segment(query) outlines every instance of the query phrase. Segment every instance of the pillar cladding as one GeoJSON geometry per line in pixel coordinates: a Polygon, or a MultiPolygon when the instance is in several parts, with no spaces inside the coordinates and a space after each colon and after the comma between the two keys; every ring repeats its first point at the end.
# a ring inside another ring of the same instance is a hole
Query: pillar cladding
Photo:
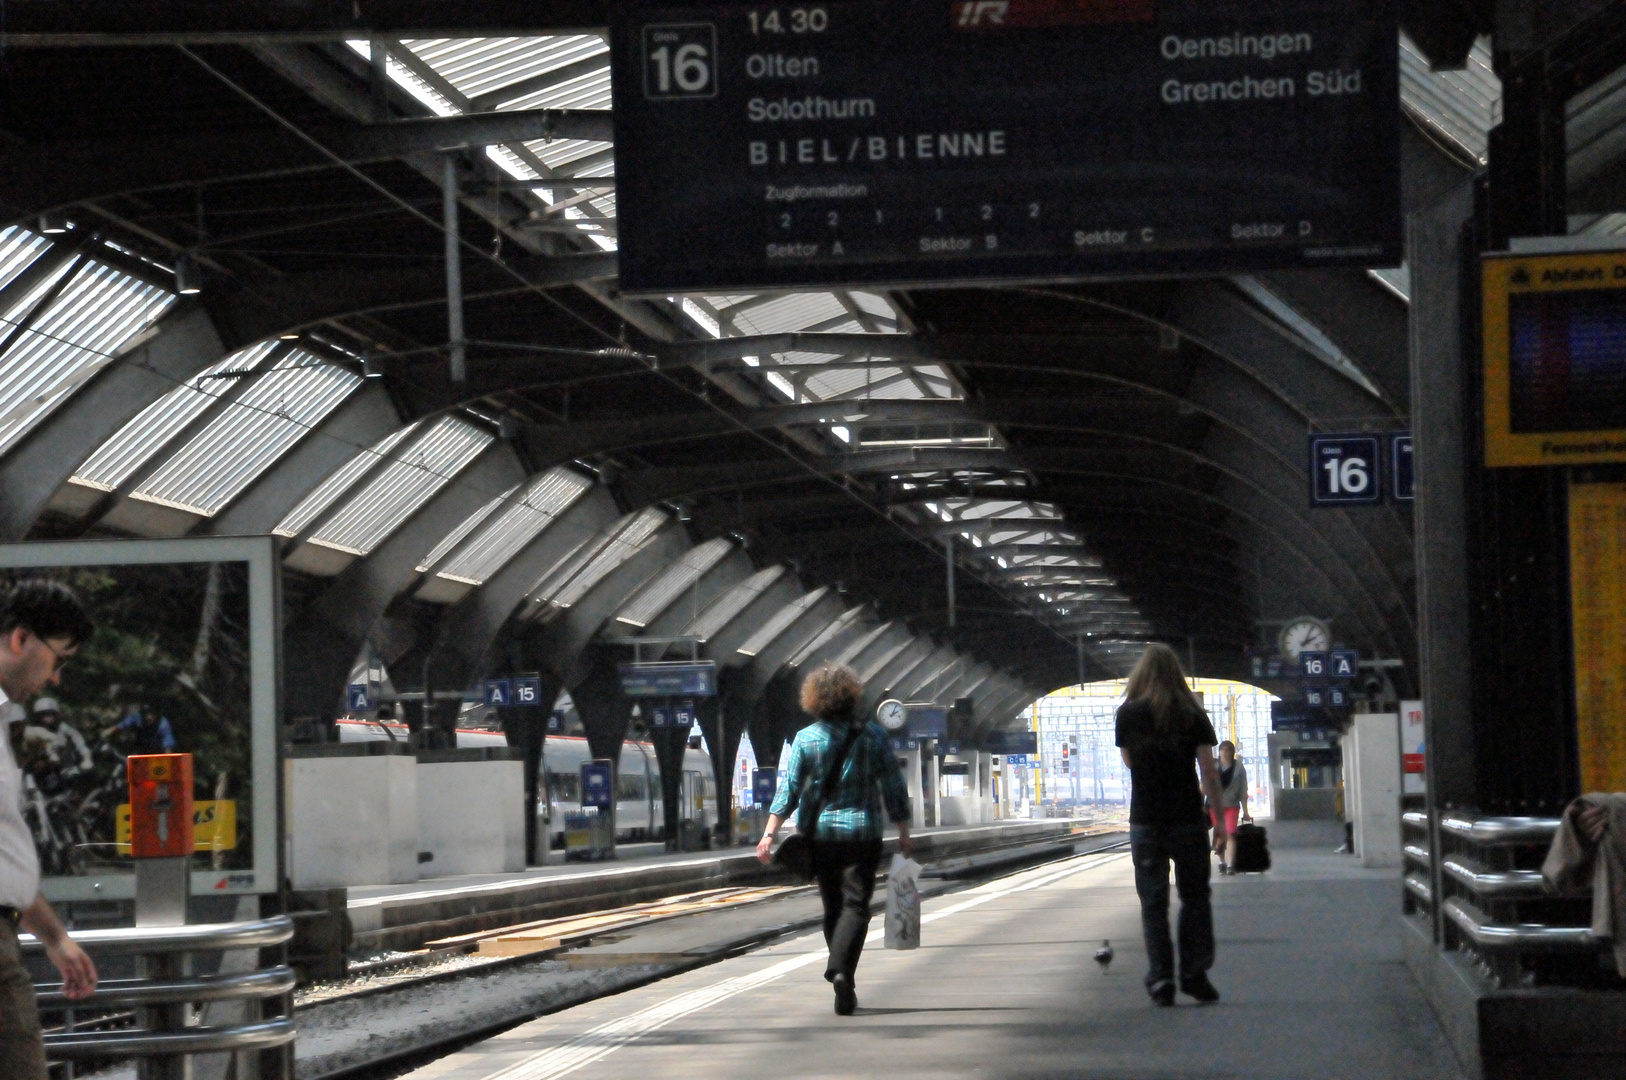
{"type": "Polygon", "coordinates": [[[717,821],[714,830],[715,844],[726,847],[732,843],[734,814],[733,771],[740,742],[744,732],[743,716],[740,720],[732,720],[721,696],[696,700],[697,718],[709,749],[716,790],[717,821]]]}
{"type": "Polygon", "coordinates": [[[561,686],[556,678],[543,675],[538,699],[545,704],[540,707],[505,707],[498,710],[501,724],[509,746],[522,751],[524,764],[524,796],[525,850],[528,864],[539,865],[545,861],[545,839],[539,842],[539,806],[544,796],[541,787],[541,766],[547,729],[553,703],[558,697],[561,686]]]}

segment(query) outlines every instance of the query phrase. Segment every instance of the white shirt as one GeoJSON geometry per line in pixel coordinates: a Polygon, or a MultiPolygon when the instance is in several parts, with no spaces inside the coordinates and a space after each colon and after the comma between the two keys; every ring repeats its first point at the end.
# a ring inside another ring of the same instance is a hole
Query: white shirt
{"type": "Polygon", "coordinates": [[[39,862],[32,833],[22,814],[22,774],[12,751],[6,715],[10,701],[0,690],[0,904],[26,910],[38,896],[40,876],[39,862]]]}

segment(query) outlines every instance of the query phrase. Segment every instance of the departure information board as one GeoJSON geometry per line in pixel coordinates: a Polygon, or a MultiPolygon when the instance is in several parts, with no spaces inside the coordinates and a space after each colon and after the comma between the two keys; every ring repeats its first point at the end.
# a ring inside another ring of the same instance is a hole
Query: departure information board
{"type": "Polygon", "coordinates": [[[635,1],[617,7],[611,32],[621,286],[634,293],[827,285],[1059,279],[1332,265],[1395,266],[1401,258],[1397,23],[1388,0],[871,0],[784,4],[718,2],[686,5],[635,1]]]}

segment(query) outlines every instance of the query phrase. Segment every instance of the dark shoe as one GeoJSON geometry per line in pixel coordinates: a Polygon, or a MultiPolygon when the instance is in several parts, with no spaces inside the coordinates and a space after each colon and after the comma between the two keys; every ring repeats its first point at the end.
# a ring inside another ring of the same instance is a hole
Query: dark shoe
{"type": "Polygon", "coordinates": [[[1180,988],[1182,992],[1193,998],[1201,1004],[1211,1004],[1217,1002],[1220,996],[1218,991],[1212,984],[1205,973],[1199,973],[1193,977],[1182,979],[1180,988]]]}
{"type": "Polygon", "coordinates": [[[850,977],[844,974],[837,974],[832,981],[835,994],[835,1014],[843,1016],[849,1016],[853,1014],[857,1003],[855,990],[850,977]]]}
{"type": "Polygon", "coordinates": [[[1155,1005],[1166,1008],[1175,1005],[1175,986],[1172,980],[1163,980],[1148,988],[1149,995],[1155,1005]]]}
{"type": "Polygon", "coordinates": [[[1225,876],[1229,873],[1226,861],[1221,860],[1218,865],[1218,872],[1220,876],[1225,876]]]}

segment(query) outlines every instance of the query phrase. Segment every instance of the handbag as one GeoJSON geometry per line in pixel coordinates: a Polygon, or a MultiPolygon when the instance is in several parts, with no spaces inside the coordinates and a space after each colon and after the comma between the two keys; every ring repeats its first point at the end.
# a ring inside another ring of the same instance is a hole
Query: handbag
{"type": "MultiPolygon", "coordinates": [[[[812,863],[811,837],[798,828],[797,832],[785,838],[774,851],[772,858],[773,865],[804,881],[811,881],[814,875],[812,863]]],[[[815,830],[829,793],[840,774],[853,747],[864,728],[854,723],[840,751],[834,758],[823,779],[817,800],[807,807],[800,820],[809,820],[815,830]]]]}

